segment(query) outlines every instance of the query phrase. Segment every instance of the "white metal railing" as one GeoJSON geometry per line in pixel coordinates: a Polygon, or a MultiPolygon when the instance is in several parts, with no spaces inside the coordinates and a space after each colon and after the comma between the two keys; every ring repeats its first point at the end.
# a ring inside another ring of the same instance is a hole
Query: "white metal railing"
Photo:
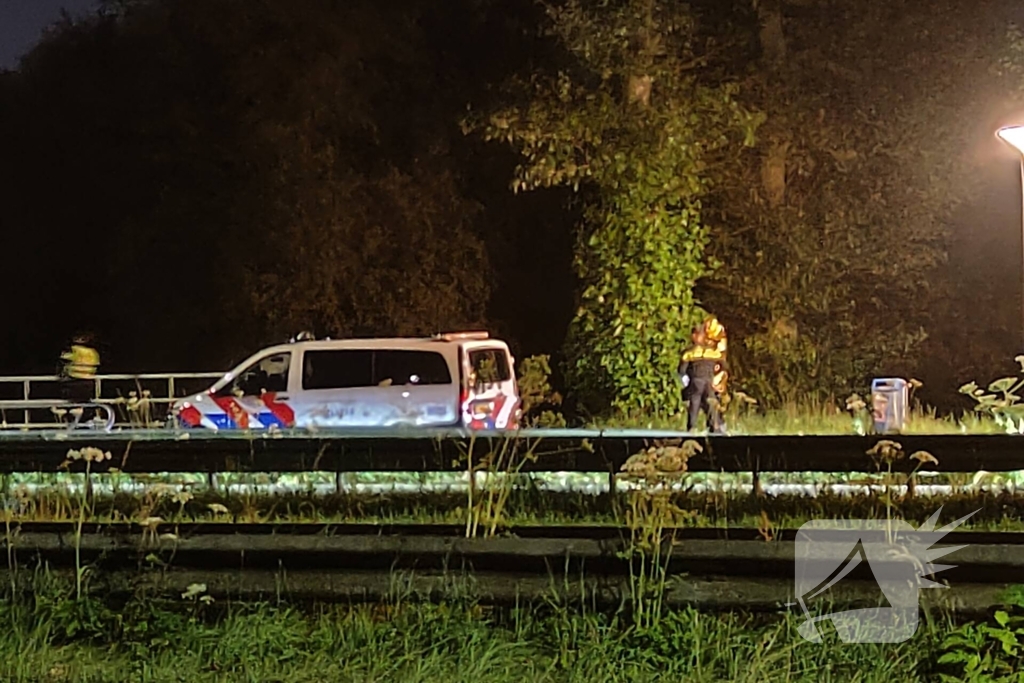
{"type": "MultiPolygon", "coordinates": [[[[182,396],[204,389],[223,376],[223,372],[200,373],[112,374],[93,377],[94,388],[92,402],[109,406],[116,417],[116,426],[151,427],[166,420],[168,406],[182,396]]],[[[0,396],[6,397],[20,392],[20,398],[0,398],[0,429],[26,429],[53,428],[62,424],[69,402],[59,397],[40,397],[41,393],[59,394],[62,378],[56,375],[0,377],[0,396]],[[52,391],[44,392],[43,387],[49,387],[52,391]],[[41,417],[48,412],[49,418],[41,417]]]]}

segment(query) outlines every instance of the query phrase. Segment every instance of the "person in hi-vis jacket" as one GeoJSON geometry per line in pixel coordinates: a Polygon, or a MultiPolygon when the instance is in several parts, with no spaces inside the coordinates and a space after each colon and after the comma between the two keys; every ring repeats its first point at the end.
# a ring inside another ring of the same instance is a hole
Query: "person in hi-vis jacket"
{"type": "Polygon", "coordinates": [[[724,355],[715,345],[710,345],[704,326],[693,329],[692,337],[693,345],[683,353],[678,370],[679,375],[684,388],[684,401],[688,403],[688,412],[687,431],[693,431],[702,409],[707,416],[710,431],[714,433],[722,431],[722,423],[715,386],[716,375],[728,371],[724,355]]]}

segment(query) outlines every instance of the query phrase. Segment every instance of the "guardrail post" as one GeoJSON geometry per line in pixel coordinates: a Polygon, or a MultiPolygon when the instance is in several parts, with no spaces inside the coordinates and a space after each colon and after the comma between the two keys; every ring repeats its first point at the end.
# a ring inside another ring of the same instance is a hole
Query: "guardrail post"
{"type": "Polygon", "coordinates": [[[173,376],[168,376],[168,398],[173,399],[175,398],[175,382],[173,376]]]}
{"type": "MultiPolygon", "coordinates": [[[[25,398],[25,400],[29,400],[30,387],[32,384],[32,380],[25,380],[22,384],[22,394],[25,398]]],[[[25,409],[25,421],[26,422],[22,423],[27,425],[32,422],[32,418],[29,414],[29,409],[25,409]]]]}
{"type": "MultiPolygon", "coordinates": [[[[26,400],[29,400],[29,396],[32,392],[32,380],[25,380],[25,390],[24,392],[26,400]]],[[[28,427],[28,425],[32,424],[32,411],[28,407],[25,411],[25,423],[28,427]]]]}

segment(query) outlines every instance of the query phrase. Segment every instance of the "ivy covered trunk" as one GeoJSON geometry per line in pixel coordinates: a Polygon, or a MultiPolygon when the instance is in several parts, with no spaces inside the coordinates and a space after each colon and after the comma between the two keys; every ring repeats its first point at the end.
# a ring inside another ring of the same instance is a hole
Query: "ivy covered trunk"
{"type": "Polygon", "coordinates": [[[572,0],[548,10],[552,34],[576,60],[563,71],[511,84],[515,101],[526,102],[470,121],[470,127],[483,131],[486,138],[510,143],[521,155],[513,186],[517,191],[557,185],[586,186],[584,224],[580,227],[574,262],[580,285],[578,310],[569,334],[567,378],[577,404],[584,412],[655,416],[675,413],[681,406],[680,386],[675,375],[678,359],[688,342],[689,329],[702,315],[692,293],[696,281],[716,265],[704,257],[709,235],[701,219],[701,197],[706,193],[708,159],[722,147],[752,143],[753,132],[762,119],[741,109],[733,99],[737,88],[729,83],[703,84],[695,74],[704,59],[695,51],[695,20],[684,5],[658,0],[620,0],[594,5],[572,0]]]}
{"type": "Polygon", "coordinates": [[[684,197],[647,204],[623,194],[592,209],[588,224],[598,226],[584,231],[582,244],[575,257],[576,272],[584,286],[579,307],[569,335],[570,381],[584,405],[592,410],[608,407],[601,399],[610,398],[610,407],[619,413],[672,414],[681,408],[680,386],[675,374],[681,352],[689,342],[689,330],[702,316],[693,295],[694,283],[707,271],[703,256],[708,234],[700,219],[698,199],[684,197]]]}

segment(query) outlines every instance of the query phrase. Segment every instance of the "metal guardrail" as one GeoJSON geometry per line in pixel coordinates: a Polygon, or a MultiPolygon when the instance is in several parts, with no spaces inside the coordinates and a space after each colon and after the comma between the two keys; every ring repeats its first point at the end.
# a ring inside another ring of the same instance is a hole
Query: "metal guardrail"
{"type": "MultiPolygon", "coordinates": [[[[114,418],[114,427],[148,428],[158,426],[166,419],[167,407],[177,399],[207,387],[222,376],[222,372],[196,373],[110,374],[95,376],[92,402],[109,406],[114,418]]],[[[72,406],[60,397],[61,377],[54,375],[0,376],[0,430],[27,430],[52,429],[62,424],[64,416],[57,413],[72,406]]]]}
{"type": "MultiPolygon", "coordinates": [[[[623,553],[632,546],[628,527],[501,527],[504,536],[465,538],[465,526],[413,526],[231,523],[95,524],[13,522],[5,544],[9,557],[45,555],[49,571],[67,574],[85,561],[103,573],[105,586],[145,586],[148,594],[181,595],[191,583],[204,583],[210,594],[222,598],[272,599],[285,594],[294,599],[379,599],[392,593],[399,575],[403,590],[416,590],[424,597],[470,593],[480,600],[510,603],[529,598],[583,599],[587,605],[621,606],[631,593],[630,562],[623,553]],[[153,552],[173,553],[173,572],[141,560],[153,552]]],[[[796,530],[784,530],[769,543],[758,528],[677,530],[672,552],[663,565],[670,576],[663,598],[667,604],[778,611],[796,605],[793,581],[796,530]]],[[[922,592],[922,607],[950,613],[983,612],[1002,603],[1014,577],[1024,565],[1024,553],[1018,534],[953,532],[941,542],[958,546],[948,558],[953,566],[940,575],[948,590],[922,592]]],[[[879,599],[878,583],[869,569],[860,566],[829,592],[830,607],[875,605],[879,599]]],[[[15,569],[0,568],[0,581],[17,582],[15,569]]],[[[871,568],[893,564],[884,560],[871,568]]]]}
{"type": "Polygon", "coordinates": [[[0,436],[0,473],[58,471],[69,449],[90,446],[111,452],[112,459],[93,467],[96,473],[112,466],[124,472],[147,473],[191,472],[448,472],[465,471],[470,456],[475,468],[495,454],[502,454],[504,466],[523,472],[618,472],[629,457],[653,446],[674,446],[693,438],[703,449],[686,463],[689,472],[739,472],[743,473],[788,472],[929,472],[962,473],[1024,471],[1024,438],[1017,435],[910,435],[890,437],[856,436],[708,436],[681,433],[574,430],[521,430],[517,433],[469,433],[462,430],[285,430],[265,432],[160,429],[105,432],[58,431],[10,432],[0,436]],[[867,452],[881,440],[895,440],[901,444],[903,456],[888,464],[867,452]],[[907,456],[925,450],[939,462],[920,462],[907,456]]]}

